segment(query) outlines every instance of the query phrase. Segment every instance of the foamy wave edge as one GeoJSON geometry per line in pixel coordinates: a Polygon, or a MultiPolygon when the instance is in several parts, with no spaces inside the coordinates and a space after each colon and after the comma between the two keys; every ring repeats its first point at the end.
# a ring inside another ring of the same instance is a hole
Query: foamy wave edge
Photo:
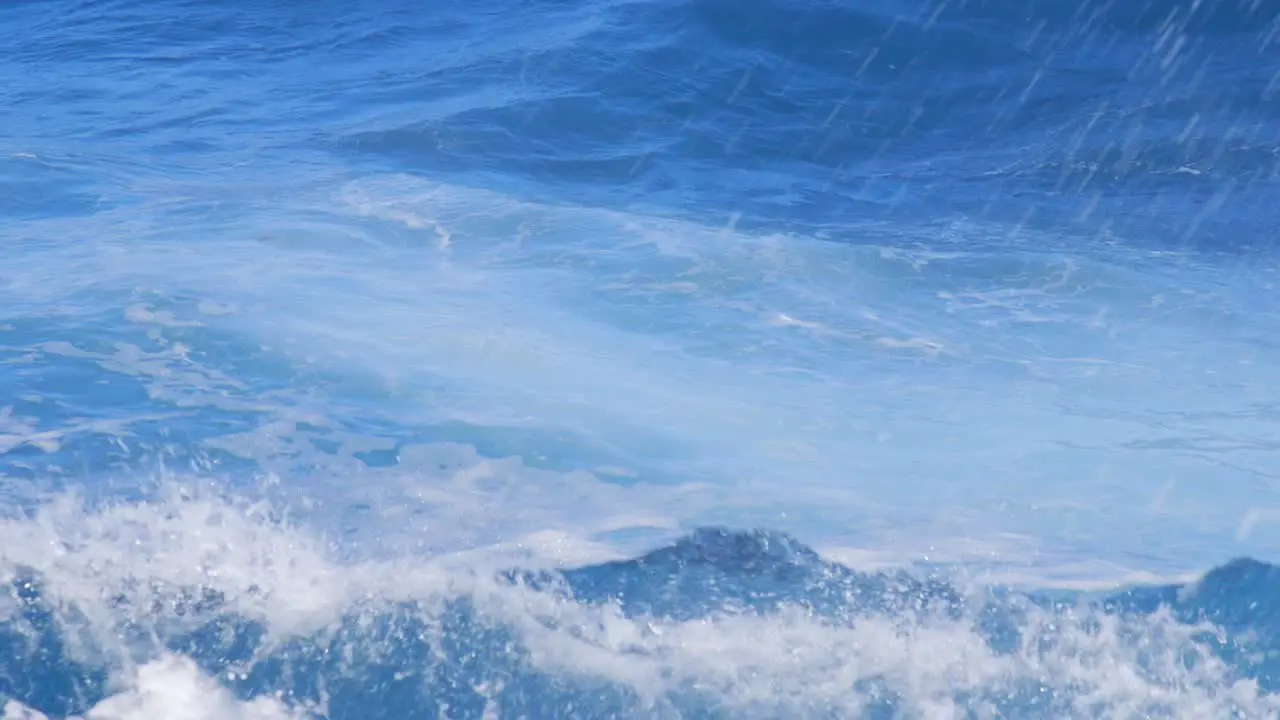
{"type": "MultiPolygon", "coordinates": [[[[327,696],[295,697],[281,690],[238,698],[224,681],[245,674],[291,643],[341,635],[358,646],[343,672],[357,675],[373,655],[395,653],[388,639],[348,632],[408,607],[424,629],[451,633],[446,616],[464,601],[480,627],[510,632],[511,654],[532,673],[583,688],[610,686],[627,695],[631,713],[663,715],[695,697],[703,708],[733,715],[862,715],[888,702],[907,717],[1001,717],[1007,702],[1044,710],[1052,716],[1264,717],[1280,711],[1280,698],[1262,691],[1255,680],[1238,676],[1201,641],[1216,629],[1179,623],[1165,610],[1138,619],[1084,610],[1056,612],[1027,608],[1012,646],[997,651],[977,628],[984,619],[976,609],[954,618],[938,614],[860,614],[856,619],[824,617],[800,606],[762,614],[727,605],[708,615],[683,619],[626,613],[619,602],[582,603],[558,589],[504,581],[498,572],[512,556],[475,554],[348,563],[337,559],[334,546],[255,507],[214,498],[172,496],[163,500],[88,509],[68,498],[49,504],[29,519],[0,523],[0,574],[11,592],[0,598],[0,614],[11,628],[20,625],[24,601],[14,589],[37,577],[40,596],[51,610],[70,659],[108,669],[110,693],[90,707],[85,718],[249,718],[330,717],[327,696]],[[200,609],[200,595],[219,597],[218,612],[265,628],[255,652],[215,677],[162,641],[213,618],[200,609]]],[[[485,716],[504,717],[503,678],[513,671],[506,667],[478,672],[471,692],[483,697],[485,716]]],[[[5,707],[5,720],[45,717],[12,698],[5,707]]],[[[436,648],[435,663],[466,664],[465,647],[452,657],[436,648]]],[[[422,673],[425,691],[431,672],[406,666],[406,674],[422,673]]]]}

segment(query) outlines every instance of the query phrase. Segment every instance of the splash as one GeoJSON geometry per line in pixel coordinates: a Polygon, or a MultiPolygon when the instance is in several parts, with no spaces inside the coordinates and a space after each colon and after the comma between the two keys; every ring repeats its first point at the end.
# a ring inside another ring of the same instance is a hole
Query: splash
{"type": "Polygon", "coordinates": [[[956,576],[910,568],[862,572],[832,563],[785,534],[706,528],[639,557],[583,566],[520,570],[503,552],[343,562],[320,537],[242,504],[175,493],[166,500],[89,510],[68,500],[41,508],[34,518],[0,525],[0,565],[7,589],[0,635],[6,650],[0,692],[10,698],[5,717],[179,718],[616,716],[745,717],[791,716],[906,717],[1261,717],[1280,710],[1274,667],[1240,660],[1270,646],[1229,622],[1215,596],[1236,607],[1270,588],[1229,567],[1194,586],[1058,598],[973,585],[956,576]]]}

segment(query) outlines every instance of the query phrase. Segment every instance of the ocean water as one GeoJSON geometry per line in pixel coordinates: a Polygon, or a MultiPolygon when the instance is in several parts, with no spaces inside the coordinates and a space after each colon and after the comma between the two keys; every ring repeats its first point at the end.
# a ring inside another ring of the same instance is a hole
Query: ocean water
{"type": "Polygon", "coordinates": [[[14,719],[559,718],[1268,718],[1280,715],[1280,420],[1280,5],[1270,0],[526,0],[352,1],[16,0],[0,3],[0,593],[0,714],[14,719]]]}

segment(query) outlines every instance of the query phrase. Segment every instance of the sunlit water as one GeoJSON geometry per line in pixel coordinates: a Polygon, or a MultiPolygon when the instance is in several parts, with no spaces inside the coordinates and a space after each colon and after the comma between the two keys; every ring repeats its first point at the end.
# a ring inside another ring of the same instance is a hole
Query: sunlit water
{"type": "Polygon", "coordinates": [[[1266,0],[977,2],[730,0],[307,3],[54,1],[0,4],[0,576],[0,700],[5,718],[204,718],[1275,717],[1280,708],[1280,529],[1280,262],[1280,6],[1266,0]]]}

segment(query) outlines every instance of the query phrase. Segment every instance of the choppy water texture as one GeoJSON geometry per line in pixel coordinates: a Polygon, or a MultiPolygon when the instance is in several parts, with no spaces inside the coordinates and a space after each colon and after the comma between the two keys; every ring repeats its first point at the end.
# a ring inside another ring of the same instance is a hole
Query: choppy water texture
{"type": "Polygon", "coordinates": [[[1280,715],[1280,457],[1280,247],[1280,6],[1270,0],[968,0],[602,0],[298,2],[53,1],[0,3],[0,582],[0,703],[4,718],[167,718],[1262,718],[1280,715]]]}

